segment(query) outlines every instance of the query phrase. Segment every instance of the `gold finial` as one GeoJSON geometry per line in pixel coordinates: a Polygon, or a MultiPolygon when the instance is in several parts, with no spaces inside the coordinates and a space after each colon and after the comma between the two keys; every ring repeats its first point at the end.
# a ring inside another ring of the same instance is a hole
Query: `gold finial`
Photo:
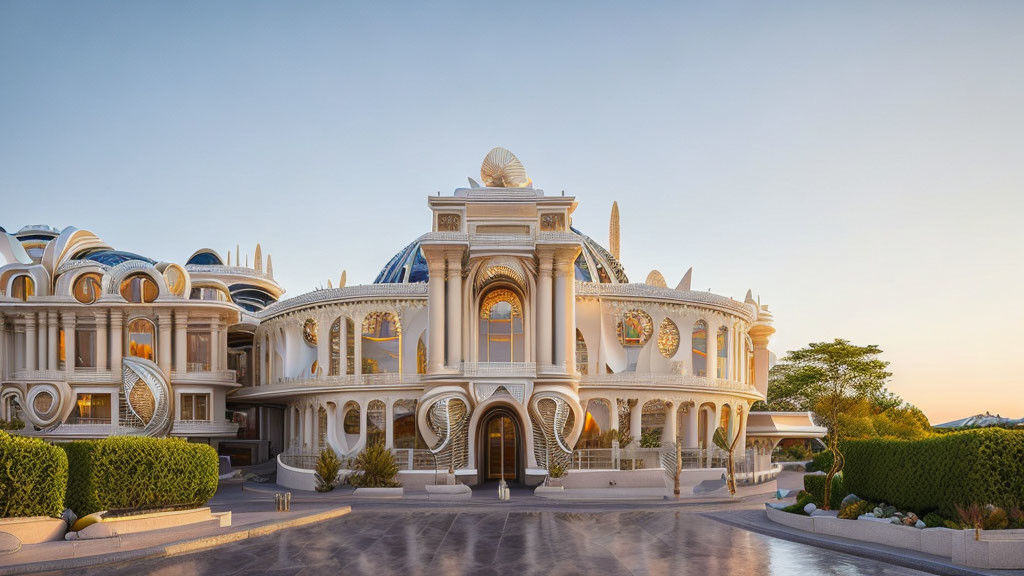
{"type": "Polygon", "coordinates": [[[227,263],[226,265],[230,267],[231,265],[231,256],[230,249],[227,253],[227,263]]]}
{"type": "Polygon", "coordinates": [[[240,251],[239,246],[240,245],[236,244],[236,249],[235,258],[236,266],[242,265],[241,264],[240,251]]]}
{"type": "Polygon", "coordinates": [[[245,259],[245,263],[244,267],[247,268],[249,268],[249,259],[248,254],[246,254],[245,259]]]}
{"type": "Polygon", "coordinates": [[[332,289],[333,287],[332,282],[329,278],[327,282],[327,287],[328,289],[332,289]]]}
{"type": "Polygon", "coordinates": [[[340,288],[344,288],[346,284],[347,278],[347,271],[343,270],[341,274],[338,287],[340,288]]]}
{"type": "Polygon", "coordinates": [[[616,260],[620,260],[620,223],[619,210],[617,201],[613,201],[610,218],[609,237],[609,249],[612,255],[616,260]]]}
{"type": "Polygon", "coordinates": [[[263,269],[262,254],[261,247],[259,243],[257,243],[254,256],[254,269],[260,273],[263,269]]]}
{"type": "Polygon", "coordinates": [[[268,252],[266,264],[266,270],[268,275],[272,278],[273,278],[273,270],[271,256],[268,252]]]}
{"type": "Polygon", "coordinates": [[[512,188],[530,188],[533,182],[527,175],[524,167],[517,157],[506,149],[497,146],[487,154],[481,166],[481,178],[485,186],[489,187],[512,188]]]}
{"type": "Polygon", "coordinates": [[[667,284],[663,276],[659,271],[655,269],[650,272],[645,281],[645,284],[652,286],[661,287],[666,288],[667,284]]]}

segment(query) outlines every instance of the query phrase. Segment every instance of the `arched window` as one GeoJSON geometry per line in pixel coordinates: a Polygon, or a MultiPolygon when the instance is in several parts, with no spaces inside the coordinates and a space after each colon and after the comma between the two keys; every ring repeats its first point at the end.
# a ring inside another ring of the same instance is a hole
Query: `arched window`
{"type": "Polygon", "coordinates": [[[157,284],[147,274],[137,274],[127,277],[121,282],[120,293],[125,300],[134,303],[151,303],[157,298],[159,291],[157,284]]]}
{"type": "Polygon", "coordinates": [[[729,348],[728,350],[729,339],[728,328],[724,326],[719,328],[717,335],[717,378],[724,379],[729,379],[729,348]]]}
{"type": "Polygon", "coordinates": [[[707,376],[707,325],[702,319],[694,325],[692,332],[692,374],[695,376],[707,376]]]}
{"type": "Polygon", "coordinates": [[[341,328],[341,323],[342,319],[340,317],[335,320],[331,326],[329,336],[330,355],[329,376],[336,376],[340,374],[341,342],[340,334],[341,328]]]}
{"type": "Polygon", "coordinates": [[[362,326],[362,374],[389,373],[399,373],[401,366],[401,329],[397,317],[389,312],[372,312],[364,318],[362,326]]]}
{"type": "Polygon", "coordinates": [[[76,278],[73,285],[73,296],[79,303],[90,304],[96,302],[100,295],[101,285],[101,275],[97,273],[85,273],[76,278]]]}
{"type": "Polygon", "coordinates": [[[731,407],[727,404],[726,404],[721,407],[721,416],[719,426],[725,430],[727,443],[731,443],[733,438],[733,423],[731,407]]]}
{"type": "Polygon", "coordinates": [[[31,297],[35,296],[35,285],[33,279],[27,275],[19,275],[13,279],[10,297],[24,301],[31,297]]]}
{"type": "Polygon", "coordinates": [[[346,318],[346,357],[347,359],[346,374],[355,374],[355,337],[354,320],[350,318],[346,318]]]}
{"type": "Polygon", "coordinates": [[[522,362],[524,358],[523,315],[521,299],[511,290],[500,288],[491,291],[484,297],[480,310],[478,362],[522,362]]]}
{"type": "Polygon", "coordinates": [[[150,320],[143,318],[137,318],[129,322],[128,329],[127,355],[145,359],[155,362],[155,326],[150,320]]]}
{"type": "Polygon", "coordinates": [[[393,409],[393,428],[394,448],[399,449],[425,449],[427,446],[419,431],[416,420],[416,411],[417,401],[413,399],[403,399],[395,402],[393,409]]]}
{"type": "Polygon", "coordinates": [[[427,366],[427,352],[425,343],[422,336],[418,339],[417,346],[417,374],[425,374],[427,366]]]}
{"type": "Polygon", "coordinates": [[[386,407],[383,401],[377,400],[373,400],[368,404],[367,413],[367,446],[378,443],[383,444],[385,441],[386,411],[386,407]]]}
{"type": "MultiPolygon", "coordinates": [[[[349,401],[343,408],[343,432],[347,435],[351,435],[358,436],[360,432],[360,408],[359,404],[353,401],[349,401]]],[[[350,437],[350,444],[352,440],[350,437]]]]}
{"type": "Polygon", "coordinates": [[[576,346],[575,350],[576,362],[576,371],[580,374],[584,375],[588,373],[588,369],[589,359],[587,346],[584,338],[580,330],[576,329],[576,346]]]}
{"type": "Polygon", "coordinates": [[[327,446],[327,440],[328,418],[327,411],[324,406],[319,406],[318,411],[317,429],[318,435],[318,447],[322,449],[327,446]]]}

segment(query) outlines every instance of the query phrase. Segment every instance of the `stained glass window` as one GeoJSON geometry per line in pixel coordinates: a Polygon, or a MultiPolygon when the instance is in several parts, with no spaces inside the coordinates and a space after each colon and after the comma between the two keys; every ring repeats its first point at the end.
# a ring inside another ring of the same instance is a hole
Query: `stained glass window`
{"type": "Polygon", "coordinates": [[[399,373],[401,355],[400,348],[401,332],[400,325],[396,316],[389,312],[372,312],[364,318],[362,326],[362,373],[366,374],[383,373],[399,373]]]}
{"type": "Polygon", "coordinates": [[[722,325],[717,334],[717,377],[721,379],[729,379],[729,374],[728,363],[729,355],[728,344],[729,340],[728,335],[728,328],[722,325]]]}
{"type": "Polygon", "coordinates": [[[642,310],[634,309],[624,313],[617,326],[617,335],[622,346],[643,346],[651,338],[653,331],[653,322],[649,314],[642,310]]]}
{"type": "Polygon", "coordinates": [[[672,358],[678,350],[679,346],[680,336],[678,328],[674,322],[670,318],[665,318],[662,322],[659,328],[658,345],[659,350],[665,358],[672,358]]]}
{"type": "Polygon", "coordinates": [[[694,325],[692,332],[692,374],[695,376],[707,376],[707,325],[702,319],[694,325]]]}

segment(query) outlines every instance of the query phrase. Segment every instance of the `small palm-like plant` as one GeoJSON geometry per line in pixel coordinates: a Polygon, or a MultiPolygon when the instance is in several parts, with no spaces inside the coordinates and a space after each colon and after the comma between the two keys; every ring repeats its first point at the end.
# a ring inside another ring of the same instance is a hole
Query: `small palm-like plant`
{"type": "Polygon", "coordinates": [[[549,468],[548,473],[549,477],[556,479],[561,478],[565,476],[566,472],[565,468],[561,465],[557,463],[552,463],[549,468]]]}
{"type": "Polygon", "coordinates": [[[349,483],[356,487],[400,487],[401,483],[396,480],[399,469],[391,450],[385,448],[384,443],[374,442],[369,445],[361,452],[357,456],[353,464],[353,472],[349,479],[349,483]]]}
{"type": "Polygon", "coordinates": [[[319,492],[328,492],[334,490],[338,484],[338,474],[341,468],[341,461],[329,446],[323,448],[320,453],[316,464],[315,473],[316,485],[315,489],[319,492]]]}
{"type": "Polygon", "coordinates": [[[641,433],[639,444],[641,448],[657,448],[661,447],[661,439],[662,429],[653,429],[655,430],[643,431],[641,433]]]}

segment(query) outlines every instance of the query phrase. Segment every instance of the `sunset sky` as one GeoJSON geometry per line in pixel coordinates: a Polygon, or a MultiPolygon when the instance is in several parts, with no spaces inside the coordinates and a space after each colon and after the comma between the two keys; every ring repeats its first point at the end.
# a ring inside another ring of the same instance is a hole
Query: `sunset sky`
{"type": "Polygon", "coordinates": [[[881,345],[894,373],[890,387],[938,423],[986,411],[1024,418],[1024,65],[1024,2],[928,2],[777,3],[418,3],[357,7],[334,3],[2,2],[0,14],[0,225],[13,232],[29,223],[90,229],[118,248],[180,263],[201,246],[252,253],[257,242],[273,256],[276,276],[293,297],[348,272],[349,284],[369,283],[392,255],[430,227],[425,197],[466,185],[491,147],[504,145],[519,156],[538,189],[578,197],[575,227],[606,243],[611,202],[621,205],[623,266],[636,283],[656,267],[673,287],[691,265],[694,287],[741,299],[749,287],[776,315],[776,353],[836,337],[881,345]]]}

